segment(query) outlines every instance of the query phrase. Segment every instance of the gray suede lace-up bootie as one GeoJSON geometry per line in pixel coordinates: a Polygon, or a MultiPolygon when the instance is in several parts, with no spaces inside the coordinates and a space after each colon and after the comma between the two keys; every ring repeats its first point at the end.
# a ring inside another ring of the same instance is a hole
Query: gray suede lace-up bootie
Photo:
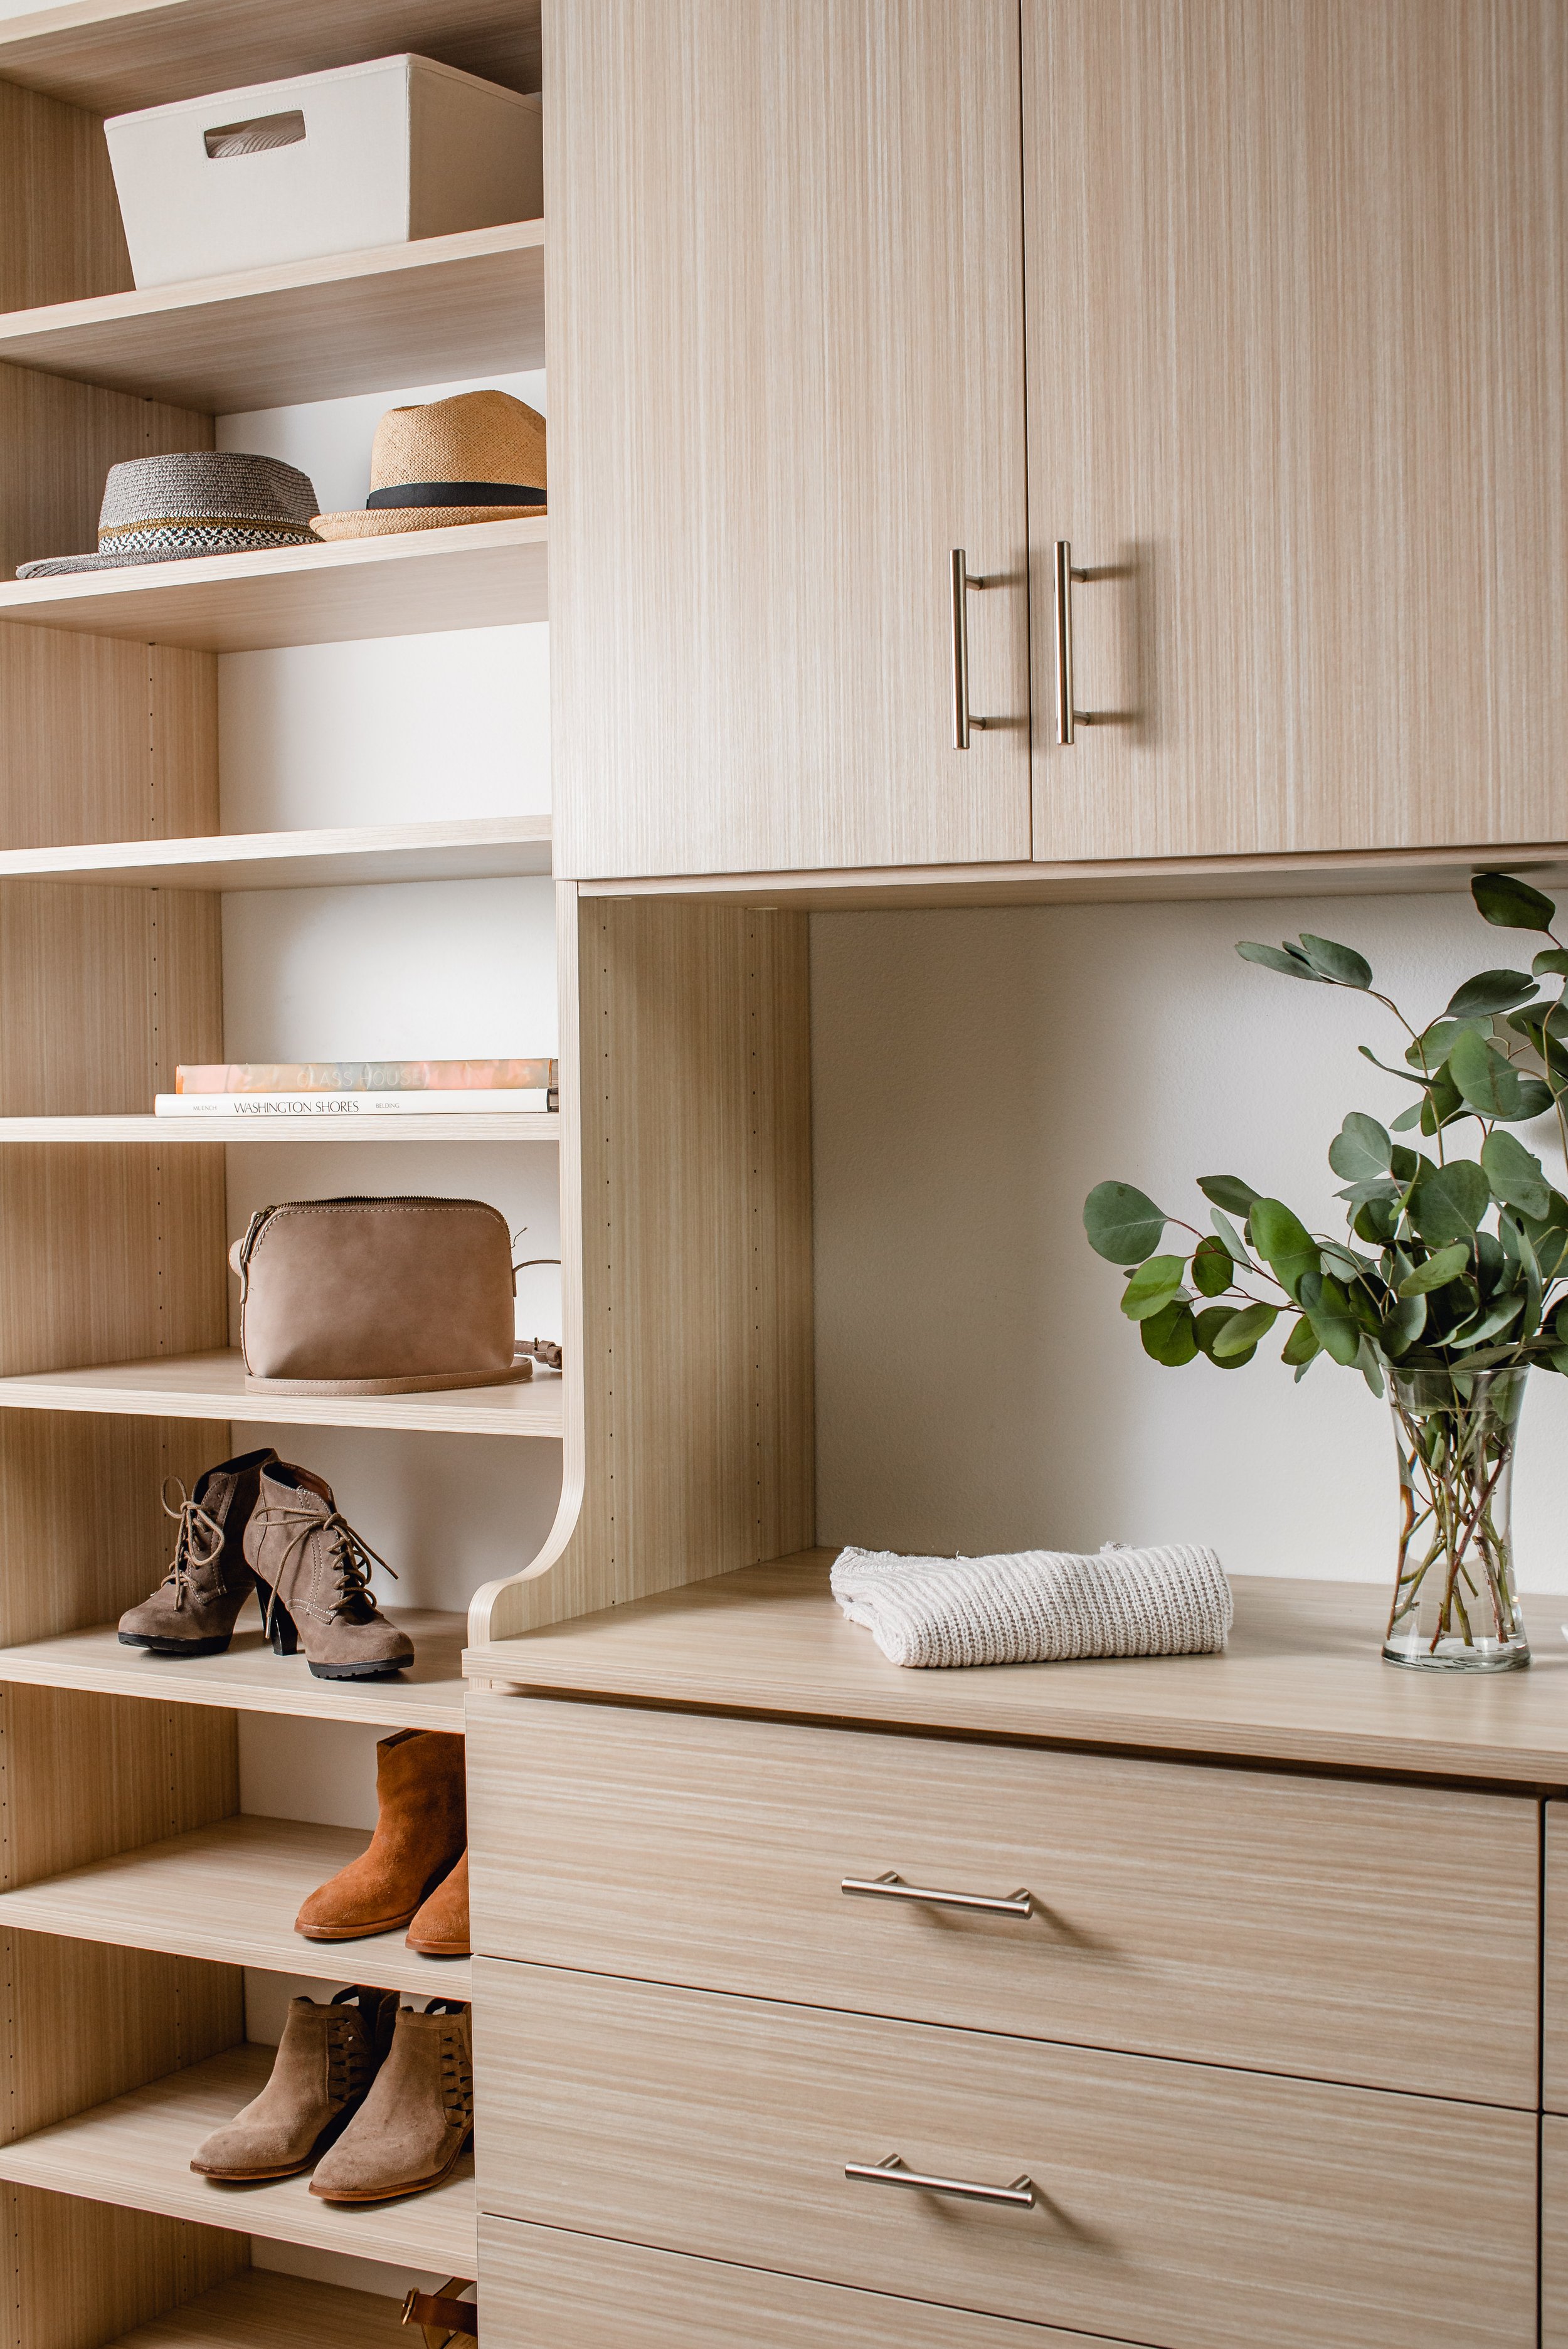
{"type": "Polygon", "coordinates": [[[368,1583],[374,1565],[394,1573],[338,1513],[330,1486],[309,1471],[277,1460],[262,1474],[258,1500],[244,1534],[244,1556],[261,1589],[265,1624],[276,1653],[290,1656],[303,1646],[312,1674],[325,1679],[380,1678],[397,1672],[414,1661],[413,1642],[381,1614],[368,1583]]]}
{"type": "Polygon", "coordinates": [[[268,2085],[233,2119],[208,2136],[191,2160],[193,2172],[220,2180],[255,2181],[292,2176],[306,2168],[361,2109],[390,2044],[397,2006],[396,1992],[357,1986],[339,1992],[330,2003],[320,2004],[303,1995],[293,1999],[268,2085]]]}
{"type": "Polygon", "coordinates": [[[244,1534],[258,1496],[261,1472],[277,1458],[269,1445],[207,1470],[188,1496],[178,1479],[166,1480],[162,1505],[178,1527],[174,1557],[168,1577],[156,1591],[119,1618],[119,1642],[165,1655],[196,1657],[222,1653],[229,1647],[236,1617],[254,1585],[243,1551],[244,1534]],[[170,1505],[167,1494],[171,1484],[180,1495],[178,1507],[170,1505]]]}

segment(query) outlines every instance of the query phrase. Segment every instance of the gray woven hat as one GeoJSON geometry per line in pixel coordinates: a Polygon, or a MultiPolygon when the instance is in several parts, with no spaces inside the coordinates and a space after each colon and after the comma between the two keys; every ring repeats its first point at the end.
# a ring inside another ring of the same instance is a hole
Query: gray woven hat
{"type": "Polygon", "coordinates": [[[108,568],[317,543],[308,525],[319,504],[310,478],[296,469],[271,457],[235,452],[196,451],[124,461],[110,468],[100,512],[98,553],[32,561],[18,567],[17,579],[39,578],[108,568]]]}

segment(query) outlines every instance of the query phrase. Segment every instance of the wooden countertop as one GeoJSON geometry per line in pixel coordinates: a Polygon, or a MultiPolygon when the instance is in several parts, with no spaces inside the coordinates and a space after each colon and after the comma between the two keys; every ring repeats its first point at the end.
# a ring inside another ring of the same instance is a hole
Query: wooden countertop
{"type": "Polygon", "coordinates": [[[470,1677],[544,1692],[1050,1744],[1075,1744],[1533,1785],[1568,1785],[1568,1599],[1524,1599],[1536,1660],[1527,1671],[1470,1677],[1412,1671],[1380,1660],[1387,1594],[1381,1586],[1235,1577],[1236,1622],[1228,1651],[1220,1656],[936,1670],[905,1670],[887,1662],[867,1632],[842,1619],[827,1588],[832,1551],[813,1550],[467,1652],[470,1677]]]}

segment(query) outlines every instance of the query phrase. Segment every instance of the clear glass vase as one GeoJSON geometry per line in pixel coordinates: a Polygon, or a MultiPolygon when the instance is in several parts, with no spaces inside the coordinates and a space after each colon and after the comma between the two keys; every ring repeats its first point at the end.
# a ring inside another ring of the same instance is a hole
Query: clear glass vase
{"type": "Polygon", "coordinates": [[[1400,1485],[1401,1517],[1397,1584],[1383,1654],[1389,1661],[1414,1667],[1452,1671],[1509,1669],[1529,1664],[1530,1651],[1517,1597],[1511,1526],[1511,1473],[1528,1369],[1506,1367],[1471,1373],[1427,1371],[1391,1377],[1390,1392],[1400,1485]]]}

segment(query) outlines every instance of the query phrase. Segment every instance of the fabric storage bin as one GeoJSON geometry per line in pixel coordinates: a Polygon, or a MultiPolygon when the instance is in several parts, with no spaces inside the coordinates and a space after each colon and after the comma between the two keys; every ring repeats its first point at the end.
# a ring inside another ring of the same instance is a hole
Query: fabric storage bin
{"type": "Polygon", "coordinates": [[[137,286],[149,287],[536,217],[542,212],[542,102],[419,57],[404,55],[111,118],[104,126],[137,286]]]}

